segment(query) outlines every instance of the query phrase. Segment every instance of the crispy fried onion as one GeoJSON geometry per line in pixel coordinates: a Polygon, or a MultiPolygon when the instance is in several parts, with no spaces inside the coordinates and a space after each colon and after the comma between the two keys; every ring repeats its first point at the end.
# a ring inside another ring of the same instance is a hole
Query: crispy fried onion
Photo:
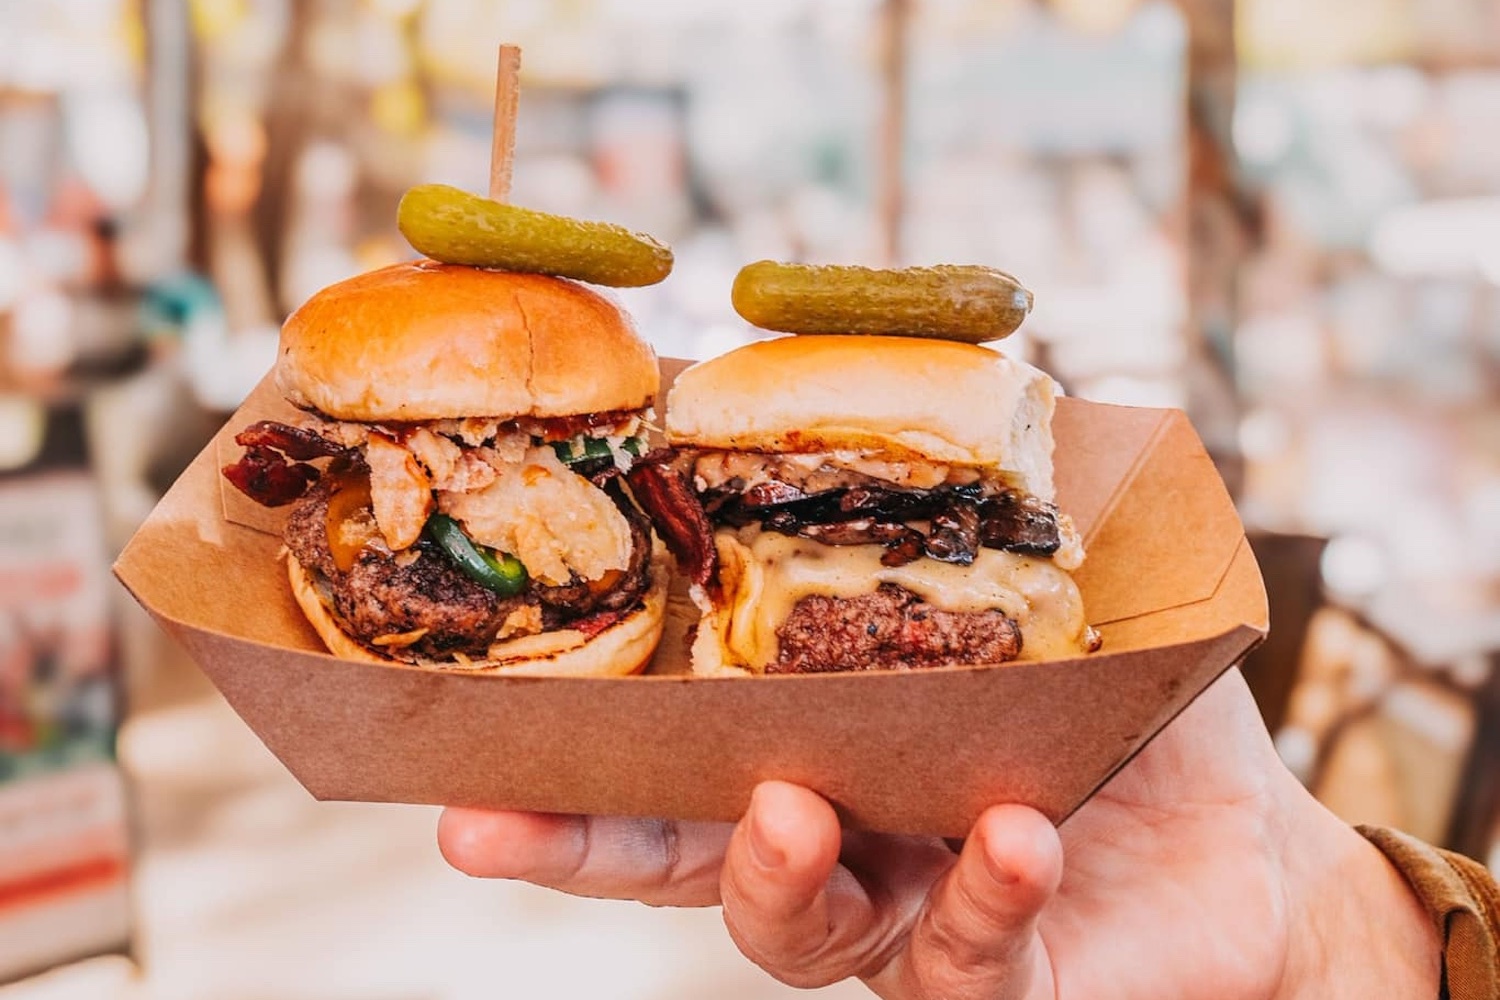
{"type": "Polygon", "coordinates": [[[432,485],[412,454],[405,448],[381,434],[371,432],[366,447],[366,460],[369,467],[372,504],[377,525],[388,546],[394,551],[406,549],[417,541],[434,507],[432,485]]]}
{"type": "Polygon", "coordinates": [[[474,541],[516,556],[543,585],[558,586],[569,583],[574,577],[587,581],[598,580],[609,572],[627,567],[631,552],[631,532],[625,517],[606,494],[566,467],[548,445],[529,449],[521,463],[498,468],[495,480],[481,490],[466,493],[442,491],[438,495],[439,508],[460,522],[474,541]]]}
{"type": "Polygon", "coordinates": [[[426,636],[430,630],[425,627],[402,633],[381,635],[370,640],[371,644],[378,647],[403,648],[413,645],[426,636]]]}

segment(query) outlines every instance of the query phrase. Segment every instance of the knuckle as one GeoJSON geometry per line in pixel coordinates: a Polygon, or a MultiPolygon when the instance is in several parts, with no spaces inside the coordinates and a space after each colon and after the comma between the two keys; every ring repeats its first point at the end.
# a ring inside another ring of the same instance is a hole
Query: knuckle
{"type": "Polygon", "coordinates": [[[643,894],[642,902],[652,906],[665,905],[675,891],[682,887],[688,876],[684,868],[681,831],[678,822],[669,820],[656,820],[650,827],[651,844],[655,857],[651,870],[653,875],[643,894]]]}
{"type": "Polygon", "coordinates": [[[565,858],[545,884],[555,888],[563,888],[571,885],[582,878],[588,866],[593,850],[594,817],[578,817],[572,825],[572,835],[565,858]]]}
{"type": "Polygon", "coordinates": [[[961,981],[976,977],[994,965],[999,955],[999,947],[991,949],[978,945],[975,940],[975,929],[966,924],[973,919],[973,914],[958,914],[951,907],[933,906],[924,911],[920,933],[929,947],[925,950],[948,973],[961,981]]]}
{"type": "Polygon", "coordinates": [[[793,941],[783,938],[770,942],[758,941],[756,935],[744,933],[736,921],[726,911],[725,922],[732,941],[745,957],[779,982],[797,989],[818,989],[847,978],[853,972],[830,955],[822,945],[809,948],[800,947],[793,941]]]}

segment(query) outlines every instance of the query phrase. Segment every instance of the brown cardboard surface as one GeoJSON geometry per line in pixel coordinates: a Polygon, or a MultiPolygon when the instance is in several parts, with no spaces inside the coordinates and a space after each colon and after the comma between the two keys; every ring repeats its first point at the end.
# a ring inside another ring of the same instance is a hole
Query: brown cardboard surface
{"type": "MultiPolygon", "coordinates": [[[[685,676],[684,628],[697,615],[680,592],[674,594],[664,641],[647,675],[622,679],[479,676],[341,661],[327,655],[291,599],[278,555],[281,512],[267,511],[223,487],[218,468],[239,455],[232,434],[255,419],[293,416],[267,380],[177,482],[120,557],[115,572],[140,602],[193,656],[244,720],[314,796],[321,798],[717,819],[738,817],[756,781],[774,777],[800,782],[830,797],[850,825],[899,832],[962,835],[986,804],[1024,801],[1060,822],[1214,679],[1256,645],[1266,629],[1266,594],[1233,507],[1199,440],[1182,414],[1061,400],[1055,424],[1059,502],[1086,535],[1090,558],[1076,576],[1106,645],[1093,656],[1065,661],[904,673],[708,679],[685,676]]],[[[667,379],[683,365],[664,361],[667,379]]]]}

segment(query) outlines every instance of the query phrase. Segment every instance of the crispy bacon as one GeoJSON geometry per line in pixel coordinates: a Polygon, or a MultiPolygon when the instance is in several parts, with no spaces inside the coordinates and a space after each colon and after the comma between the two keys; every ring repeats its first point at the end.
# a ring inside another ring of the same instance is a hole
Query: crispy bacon
{"type": "Polygon", "coordinates": [[[305,463],[291,463],[281,454],[266,447],[251,446],[236,463],[223,467],[222,473],[236,488],[256,502],[269,507],[281,506],[298,500],[319,477],[318,469],[305,463]]]}
{"type": "Polygon", "coordinates": [[[247,427],[236,435],[235,442],[247,448],[275,449],[292,459],[304,462],[320,458],[334,457],[345,450],[343,446],[328,440],[314,431],[272,421],[260,421],[247,427]]]}
{"type": "Polygon", "coordinates": [[[690,580],[698,586],[706,586],[715,574],[717,557],[713,536],[713,528],[703,508],[684,476],[663,462],[641,460],[625,475],[635,499],[651,519],[666,545],[690,580]]]}
{"type": "Polygon", "coordinates": [[[238,489],[253,500],[267,507],[282,506],[298,500],[319,477],[319,470],[307,463],[311,460],[334,457],[345,453],[342,445],[329,441],[313,431],[273,421],[260,421],[247,427],[236,435],[235,441],[246,448],[245,454],[236,462],[223,468],[221,473],[238,489]]]}

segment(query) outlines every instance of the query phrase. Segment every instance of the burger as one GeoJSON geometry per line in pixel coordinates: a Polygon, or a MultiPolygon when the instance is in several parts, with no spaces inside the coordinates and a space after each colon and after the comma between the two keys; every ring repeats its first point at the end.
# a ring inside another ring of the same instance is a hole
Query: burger
{"type": "Polygon", "coordinates": [[[664,430],[672,451],[653,454],[631,472],[631,483],[687,574],[701,617],[691,644],[695,672],[799,673],[928,667],[1061,658],[1084,654],[1099,645],[1070,572],[1082,564],[1083,547],[1071,521],[1054,506],[1052,419],[1056,388],[1042,371],[986,347],[950,341],[876,336],[795,336],[755,343],[684,370],[668,395],[664,430]]]}
{"type": "Polygon", "coordinates": [[[668,562],[621,478],[645,451],[642,429],[660,387],[656,358],[621,307],[587,286],[562,278],[446,265],[425,260],[382,268],[323,289],[295,312],[282,328],[274,381],[304,417],[296,423],[260,422],[236,435],[246,452],[223,473],[240,491],[268,506],[291,505],[284,529],[286,571],[295,601],[330,651],[342,657],[466,671],[584,675],[628,674],[642,669],[661,635],[668,562]]]}

